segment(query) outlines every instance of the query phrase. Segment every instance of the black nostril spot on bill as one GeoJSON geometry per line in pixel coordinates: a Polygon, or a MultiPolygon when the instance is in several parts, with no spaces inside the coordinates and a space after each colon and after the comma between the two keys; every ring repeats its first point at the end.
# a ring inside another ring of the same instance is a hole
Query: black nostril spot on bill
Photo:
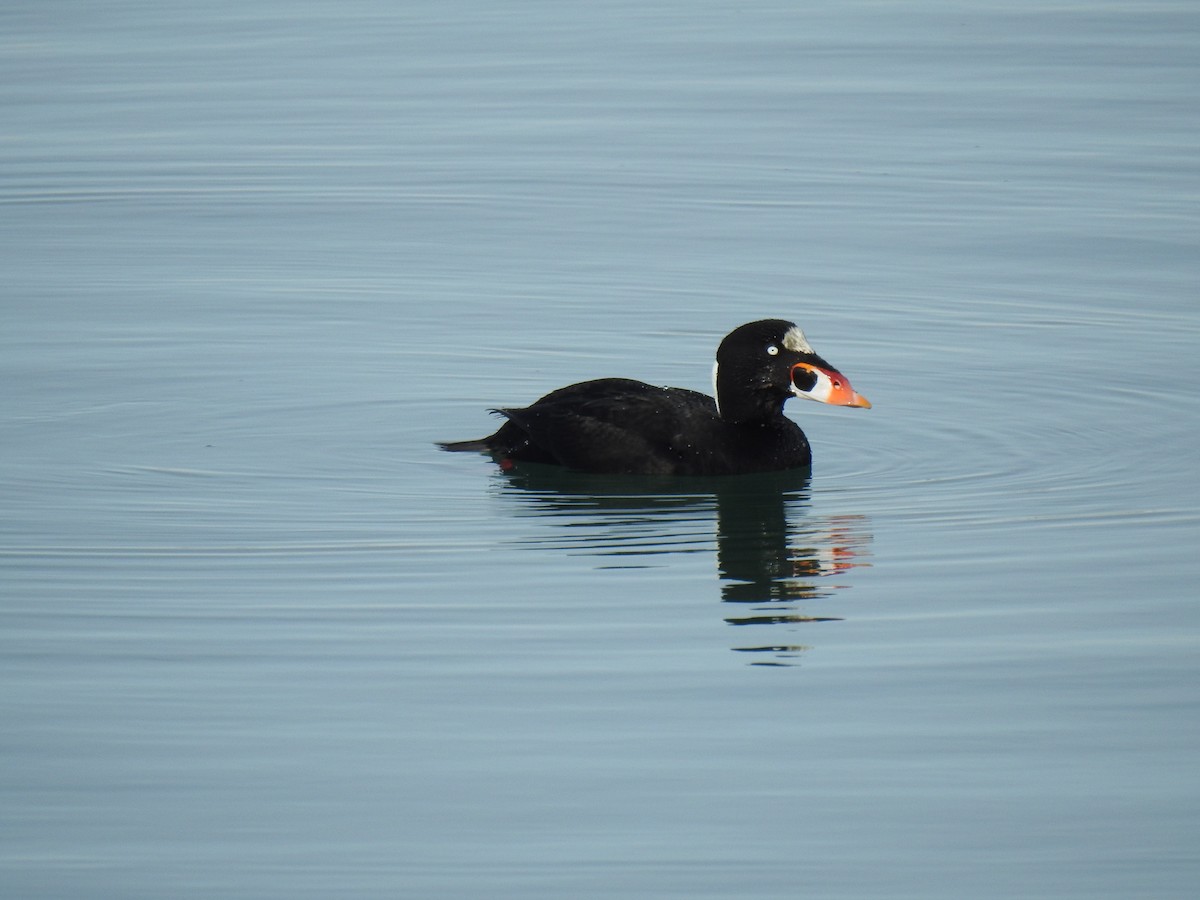
{"type": "Polygon", "coordinates": [[[814,388],[817,382],[817,376],[813,371],[800,367],[792,368],[791,378],[793,384],[797,390],[804,392],[809,392],[814,388]]]}

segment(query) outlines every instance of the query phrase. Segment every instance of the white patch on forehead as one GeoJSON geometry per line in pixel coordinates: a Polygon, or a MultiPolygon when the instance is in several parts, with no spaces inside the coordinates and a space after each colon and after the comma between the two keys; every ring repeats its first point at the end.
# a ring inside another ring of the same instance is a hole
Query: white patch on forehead
{"type": "Polygon", "coordinates": [[[793,325],[785,334],[781,342],[785,348],[794,352],[805,353],[810,354],[814,352],[812,348],[807,341],[802,331],[797,327],[793,325]]]}

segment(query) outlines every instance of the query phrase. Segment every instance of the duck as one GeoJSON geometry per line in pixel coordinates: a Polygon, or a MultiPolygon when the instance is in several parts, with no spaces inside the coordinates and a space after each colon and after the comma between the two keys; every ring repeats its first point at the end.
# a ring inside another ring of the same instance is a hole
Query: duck
{"type": "Polygon", "coordinates": [[[717,476],[772,472],[811,467],[811,445],[799,425],[783,414],[784,404],[793,397],[853,408],[871,408],[871,403],[853,389],[848,379],[816,353],[797,324],[783,319],[765,319],[738,326],[720,341],[712,374],[714,396],[683,388],[657,386],[626,378],[603,378],[576,383],[548,393],[528,406],[490,410],[505,419],[497,431],[481,439],[438,443],[443,450],[489,453],[505,471],[523,463],[549,464],[592,474],[675,476],[717,476]]]}

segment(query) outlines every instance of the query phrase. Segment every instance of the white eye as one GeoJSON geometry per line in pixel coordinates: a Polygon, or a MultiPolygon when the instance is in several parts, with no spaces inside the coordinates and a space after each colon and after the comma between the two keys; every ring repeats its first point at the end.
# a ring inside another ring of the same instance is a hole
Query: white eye
{"type": "Polygon", "coordinates": [[[779,348],[775,345],[767,345],[766,351],[768,354],[773,356],[779,354],[779,348]]]}

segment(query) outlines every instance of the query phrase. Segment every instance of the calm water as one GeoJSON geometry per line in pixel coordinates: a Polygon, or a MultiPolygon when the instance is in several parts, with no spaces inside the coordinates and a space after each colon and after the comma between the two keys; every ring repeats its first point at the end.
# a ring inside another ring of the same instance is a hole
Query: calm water
{"type": "Polygon", "coordinates": [[[1191,897],[1200,876],[1199,702],[1200,224],[1200,12],[1193,3],[695,3],[241,3],[10,3],[0,17],[0,757],[0,894],[7,897],[1191,897]],[[730,327],[761,316],[791,317],[875,405],[869,412],[791,404],[815,448],[813,476],[669,484],[497,470],[485,458],[437,453],[432,441],[485,434],[491,406],[521,403],[568,382],[612,374],[707,390],[713,349],[730,327]]]}

